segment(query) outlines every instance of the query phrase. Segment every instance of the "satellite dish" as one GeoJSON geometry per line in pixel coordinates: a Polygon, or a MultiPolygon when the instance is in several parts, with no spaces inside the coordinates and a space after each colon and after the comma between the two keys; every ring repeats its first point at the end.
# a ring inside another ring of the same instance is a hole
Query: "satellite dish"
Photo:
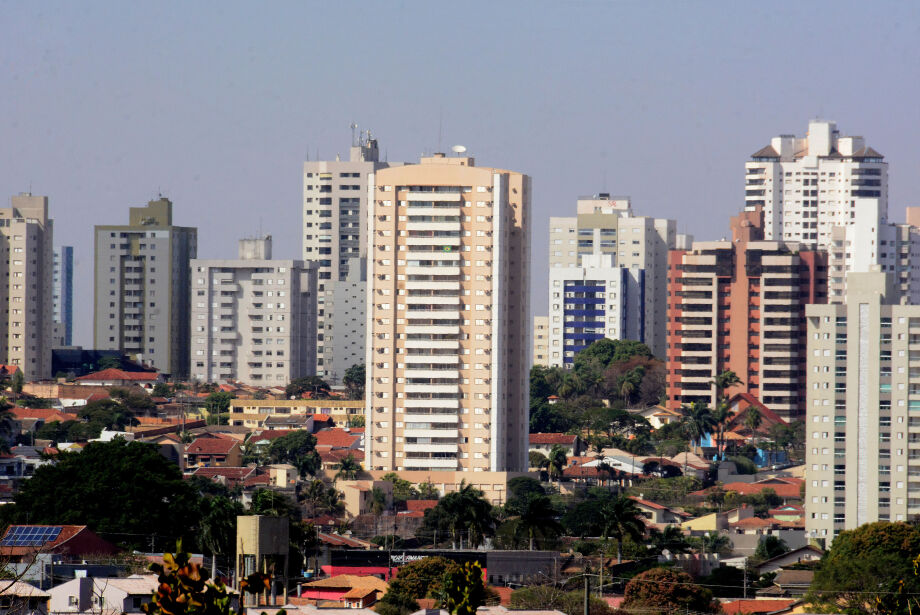
{"type": "Polygon", "coordinates": [[[465,146],[461,145],[454,145],[451,149],[453,153],[460,154],[464,153],[468,150],[465,146]]]}

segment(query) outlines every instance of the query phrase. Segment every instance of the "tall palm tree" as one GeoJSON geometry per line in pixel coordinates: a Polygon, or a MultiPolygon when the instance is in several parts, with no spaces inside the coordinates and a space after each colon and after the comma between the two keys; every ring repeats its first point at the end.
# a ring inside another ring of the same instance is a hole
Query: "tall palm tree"
{"type": "Polygon", "coordinates": [[[304,499],[310,503],[311,517],[316,517],[319,505],[323,502],[326,497],[326,487],[322,480],[316,479],[307,484],[307,485],[302,492],[304,499]]]}
{"type": "Polygon", "coordinates": [[[685,407],[686,416],[685,423],[689,433],[691,440],[701,447],[702,439],[707,434],[711,433],[716,424],[711,409],[704,402],[696,401],[689,407],[685,407]]]}
{"type": "Polygon", "coordinates": [[[624,378],[619,388],[619,394],[628,408],[631,400],[631,396],[635,389],[633,382],[627,378],[624,378]]]}
{"type": "Polygon", "coordinates": [[[716,397],[716,403],[723,399],[727,399],[726,390],[731,387],[744,384],[733,370],[725,370],[718,374],[711,383],[715,389],[716,397]]]}
{"type": "Polygon", "coordinates": [[[718,445],[717,452],[721,456],[725,449],[724,436],[726,424],[733,414],[728,405],[727,401],[723,400],[717,403],[716,408],[712,411],[712,415],[718,429],[718,445]]]}
{"type": "Polygon", "coordinates": [[[352,454],[348,454],[337,466],[338,471],[335,476],[335,481],[342,477],[346,480],[354,480],[363,469],[360,463],[356,460],[352,454]]]}
{"type": "Polygon", "coordinates": [[[344,495],[334,487],[332,485],[326,489],[323,505],[324,507],[330,514],[335,515],[344,509],[344,502],[343,504],[344,495]]]}
{"type": "Polygon", "coordinates": [[[548,469],[550,478],[557,481],[561,480],[562,475],[567,463],[567,457],[564,449],[558,445],[554,445],[551,450],[547,458],[548,460],[548,469]]]}
{"type": "Polygon", "coordinates": [[[535,538],[545,540],[562,534],[565,530],[556,518],[558,514],[548,496],[537,496],[529,499],[516,522],[515,534],[526,535],[528,542],[528,549],[533,551],[535,538]]]}
{"type": "Polygon", "coordinates": [[[619,496],[609,499],[602,504],[599,509],[601,533],[604,542],[610,538],[616,541],[617,549],[617,564],[622,563],[622,543],[627,537],[637,541],[645,534],[645,525],[642,513],[631,498],[624,496],[619,496]]]}

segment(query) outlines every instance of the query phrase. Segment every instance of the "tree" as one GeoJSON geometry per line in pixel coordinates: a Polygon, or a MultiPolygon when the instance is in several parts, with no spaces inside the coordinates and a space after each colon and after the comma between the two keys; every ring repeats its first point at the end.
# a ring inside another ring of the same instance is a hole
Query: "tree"
{"type": "Polygon", "coordinates": [[[663,530],[653,527],[649,530],[647,545],[650,552],[655,555],[660,555],[665,549],[673,554],[680,553],[688,553],[691,549],[686,537],[683,532],[678,526],[668,525],[663,530]]]}
{"type": "Polygon", "coordinates": [[[18,395],[22,392],[25,382],[24,376],[22,370],[16,370],[11,379],[11,388],[14,393],[18,395]]]}
{"type": "Polygon", "coordinates": [[[343,378],[342,382],[348,390],[350,398],[356,400],[363,399],[365,390],[366,376],[366,372],[365,365],[363,364],[354,365],[347,369],[343,378]]]}
{"type": "Polygon", "coordinates": [[[686,415],[685,423],[690,438],[700,446],[702,443],[702,438],[706,435],[712,432],[715,425],[715,420],[709,407],[700,401],[696,401],[689,407],[684,407],[686,415]]]}
{"type": "Polygon", "coordinates": [[[231,402],[234,397],[231,393],[223,391],[216,391],[209,394],[205,401],[210,415],[217,415],[218,424],[220,421],[220,416],[229,410],[231,402]]]}
{"type": "Polygon", "coordinates": [[[453,615],[475,615],[478,608],[485,604],[488,594],[483,581],[483,570],[479,562],[467,562],[458,570],[452,570],[445,573],[441,587],[441,606],[453,615]]]}
{"type": "Polygon", "coordinates": [[[298,508],[284,495],[276,492],[270,489],[262,488],[258,488],[253,494],[249,512],[256,515],[263,515],[279,517],[287,517],[293,520],[298,519],[298,508]]]}
{"type": "Polygon", "coordinates": [[[495,530],[495,520],[492,513],[492,506],[483,496],[483,492],[469,484],[461,482],[460,489],[443,497],[436,506],[425,511],[425,517],[416,535],[432,539],[437,535],[450,537],[453,549],[466,536],[469,547],[476,547],[483,543],[484,537],[493,535],[495,530]]]}
{"type": "Polygon", "coordinates": [[[378,531],[377,526],[378,526],[379,518],[386,509],[386,493],[378,487],[372,487],[370,494],[370,510],[374,516],[375,520],[375,535],[378,531]]]}
{"type": "Polygon", "coordinates": [[[762,423],[762,415],[759,409],[755,406],[751,406],[747,408],[744,419],[745,426],[749,428],[753,434],[762,423]]]}
{"type": "MultiPolygon", "coordinates": [[[[569,615],[583,615],[583,604],[584,596],[581,590],[567,592],[550,585],[534,585],[513,591],[511,595],[511,610],[547,611],[557,610],[569,615]]],[[[606,602],[595,596],[589,596],[589,615],[611,615],[615,613],[606,602]]]]}
{"type": "Polygon", "coordinates": [[[201,515],[199,521],[199,539],[200,545],[211,554],[212,564],[211,577],[216,579],[216,563],[218,554],[228,558],[229,563],[233,561],[236,533],[237,516],[244,514],[242,505],[223,496],[203,498],[201,508],[201,515]]]}
{"type": "Polygon", "coordinates": [[[96,370],[101,371],[108,369],[122,369],[122,357],[109,355],[100,358],[96,364],[96,370]]]}
{"type": "Polygon", "coordinates": [[[86,420],[92,428],[98,430],[96,435],[91,437],[98,437],[98,433],[103,429],[122,431],[129,425],[137,424],[137,421],[131,411],[121,403],[113,399],[103,399],[88,403],[77,412],[78,416],[86,420]]]}
{"type": "Polygon", "coordinates": [[[439,556],[433,556],[410,562],[400,568],[395,578],[391,579],[387,592],[378,604],[376,611],[382,615],[403,615],[418,610],[417,600],[425,598],[431,595],[438,595],[441,591],[441,584],[447,572],[459,570],[460,566],[455,562],[439,556]]]}
{"type": "Polygon", "coordinates": [[[414,499],[418,497],[419,493],[410,481],[400,478],[398,474],[394,472],[390,472],[382,476],[382,480],[390,482],[393,486],[393,501],[403,503],[410,499],[414,499]]]}
{"type": "Polygon", "coordinates": [[[636,575],[625,587],[622,609],[652,609],[662,612],[677,612],[692,611],[708,613],[721,613],[721,606],[714,599],[711,591],[694,583],[690,575],[680,571],[663,568],[654,568],[636,575]]]}
{"type": "Polygon", "coordinates": [[[341,460],[341,462],[336,465],[337,471],[334,478],[336,480],[342,478],[345,480],[354,480],[363,470],[362,466],[355,458],[353,454],[349,454],[341,460]]]}
{"type": "Polygon", "coordinates": [[[733,548],[733,544],[730,538],[723,534],[716,532],[707,532],[700,537],[699,542],[699,549],[704,553],[710,553],[724,555],[730,554],[733,548]]]}
{"type": "Polygon", "coordinates": [[[535,541],[539,541],[542,547],[546,541],[550,540],[563,533],[564,529],[557,520],[557,512],[549,497],[542,495],[528,497],[522,504],[518,504],[515,508],[519,509],[518,515],[510,520],[505,524],[510,528],[510,532],[516,542],[522,540],[527,544],[530,551],[534,549],[535,541]]]}
{"type": "Polygon", "coordinates": [[[321,460],[315,450],[316,438],[308,432],[303,430],[297,430],[274,439],[268,447],[268,455],[273,463],[288,463],[296,467],[301,478],[309,474],[313,475],[318,471],[321,465],[321,460]]]}
{"type": "Polygon", "coordinates": [[[762,538],[755,549],[754,558],[761,561],[768,560],[788,552],[789,548],[785,541],[778,537],[773,535],[767,535],[762,538]]]}
{"type": "Polygon", "coordinates": [[[540,469],[544,469],[548,466],[549,462],[548,458],[544,454],[539,451],[529,451],[528,456],[529,463],[529,467],[540,469]]]}
{"type": "Polygon", "coordinates": [[[821,560],[806,600],[812,607],[828,612],[838,612],[852,614],[909,613],[908,596],[920,595],[920,578],[914,574],[914,559],[920,551],[920,526],[904,523],[878,522],[841,532],[834,540],[831,547],[821,560]]]}
{"type": "MultiPolygon", "coordinates": [[[[220,580],[209,582],[208,573],[202,570],[200,564],[191,562],[190,554],[182,552],[181,540],[177,545],[177,553],[164,553],[163,564],[154,563],[150,565],[150,570],[157,574],[159,585],[153,594],[151,602],[141,605],[141,610],[147,615],[236,615],[232,607],[232,595],[220,580]]],[[[242,591],[257,594],[270,588],[271,578],[267,575],[257,572],[239,581],[239,587],[242,591]]]]}
{"type": "Polygon", "coordinates": [[[558,445],[553,445],[547,458],[549,475],[551,479],[556,480],[557,482],[561,480],[564,471],[567,464],[567,458],[565,449],[558,445]]]}
{"type": "Polygon", "coordinates": [[[200,510],[197,492],[183,478],[178,467],[161,456],[155,445],[116,439],[110,442],[92,442],[79,453],[61,453],[54,465],[44,465],[36,469],[32,478],[22,484],[13,504],[2,507],[0,513],[7,522],[49,524],[83,524],[132,548],[151,549],[149,536],[156,536],[161,547],[165,546],[164,539],[171,542],[189,535],[200,510]]]}
{"type": "Polygon", "coordinates": [[[315,479],[310,482],[302,489],[301,493],[304,499],[310,503],[310,518],[316,517],[318,512],[323,506],[326,496],[326,484],[321,480],[315,479]]]}
{"type": "Polygon", "coordinates": [[[151,394],[154,397],[170,397],[173,393],[170,386],[163,382],[157,382],[152,389],[151,394]]]}
{"type": "Polygon", "coordinates": [[[330,391],[330,387],[324,380],[317,376],[311,376],[307,377],[294,379],[285,387],[285,393],[288,398],[298,398],[302,397],[304,393],[310,392],[315,399],[321,399],[328,398],[330,391]]]}
{"type": "Polygon", "coordinates": [[[617,561],[622,563],[622,542],[627,539],[637,541],[645,534],[645,526],[641,512],[631,498],[624,496],[616,496],[605,490],[599,490],[596,494],[578,504],[563,517],[563,524],[571,533],[581,536],[601,536],[604,541],[613,538],[617,545],[617,561]]]}

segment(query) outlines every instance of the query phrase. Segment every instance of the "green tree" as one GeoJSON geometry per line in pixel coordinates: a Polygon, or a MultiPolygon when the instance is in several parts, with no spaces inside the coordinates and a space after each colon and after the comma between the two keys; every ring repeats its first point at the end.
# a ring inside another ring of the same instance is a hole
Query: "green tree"
{"type": "Polygon", "coordinates": [[[416,535],[431,540],[437,536],[450,537],[453,548],[466,537],[469,547],[478,547],[486,536],[494,535],[495,525],[491,504],[483,496],[483,492],[468,484],[461,482],[460,490],[444,495],[435,507],[425,511],[425,517],[416,535]]]}
{"type": "Polygon", "coordinates": [[[764,561],[787,553],[789,549],[785,541],[778,537],[773,535],[767,535],[762,538],[755,549],[754,556],[756,560],[764,561]]]}
{"type": "Polygon", "coordinates": [[[652,609],[661,612],[678,612],[693,611],[703,613],[721,613],[721,606],[714,599],[711,591],[694,583],[693,579],[689,574],[675,570],[663,568],[653,568],[635,576],[625,587],[622,608],[626,610],[635,609],[652,609]]]}
{"type": "Polygon", "coordinates": [[[549,475],[552,480],[560,481],[567,464],[567,458],[565,449],[558,445],[553,445],[547,458],[549,475]]]}
{"type": "MultiPolygon", "coordinates": [[[[525,610],[544,611],[557,610],[569,615],[583,615],[583,604],[584,596],[581,590],[567,592],[551,585],[534,585],[513,591],[511,595],[511,610],[525,610]]],[[[589,599],[589,615],[613,615],[617,612],[612,610],[604,600],[592,595],[589,599]]]]}
{"type": "Polygon", "coordinates": [[[288,463],[297,468],[301,479],[309,474],[314,475],[319,470],[321,463],[320,457],[315,450],[316,438],[306,430],[297,430],[274,439],[268,447],[268,455],[273,463],[288,463]]]}
{"type": "Polygon", "coordinates": [[[231,563],[234,558],[237,516],[243,514],[243,508],[241,504],[222,496],[203,498],[201,506],[198,539],[201,547],[211,554],[212,564],[211,576],[216,579],[216,568],[217,556],[223,556],[231,563]]]}
{"type": "Polygon", "coordinates": [[[358,400],[364,398],[366,378],[366,372],[365,365],[363,364],[354,365],[347,369],[343,378],[342,382],[348,390],[350,399],[358,400]]]}
{"type": "Polygon", "coordinates": [[[183,478],[178,467],[161,456],[155,445],[116,439],[110,442],[92,442],[79,453],[60,453],[55,464],[38,467],[31,479],[23,483],[12,505],[3,506],[0,513],[6,522],[49,524],[83,524],[131,548],[150,548],[149,535],[157,536],[161,548],[165,546],[164,539],[171,542],[189,535],[200,510],[198,494],[183,478]]]}
{"type": "Polygon", "coordinates": [[[745,426],[751,430],[752,434],[755,433],[762,423],[762,415],[759,409],[755,406],[751,406],[747,408],[744,419],[745,426]]]}
{"type": "Polygon", "coordinates": [[[152,389],[151,394],[154,397],[170,397],[173,393],[170,386],[166,383],[162,382],[157,382],[152,389]]]}
{"type": "Polygon", "coordinates": [[[660,555],[665,549],[671,553],[687,553],[691,551],[691,546],[683,532],[678,526],[668,525],[663,530],[653,527],[649,530],[648,540],[646,544],[650,552],[655,555],[660,555]]]}
{"type": "Polygon", "coordinates": [[[326,497],[326,484],[321,480],[315,479],[305,485],[301,492],[302,498],[310,504],[310,518],[316,517],[320,510],[323,510],[326,497]]]}
{"type": "Polygon", "coordinates": [[[374,533],[378,534],[378,528],[379,518],[386,509],[387,505],[387,497],[385,492],[378,487],[372,487],[370,494],[370,512],[374,515],[375,523],[374,533]]]}
{"type": "Polygon", "coordinates": [[[441,593],[441,585],[446,573],[460,570],[459,564],[443,557],[433,556],[410,562],[400,568],[395,578],[391,579],[387,592],[378,604],[376,610],[382,615],[404,615],[419,609],[417,600],[441,593]]]}
{"type": "Polygon", "coordinates": [[[689,436],[696,444],[701,445],[703,437],[712,432],[716,423],[710,408],[700,401],[696,401],[689,407],[684,407],[686,416],[685,423],[689,436]]]}
{"type": "Polygon", "coordinates": [[[348,454],[340,463],[336,464],[337,473],[335,475],[335,480],[341,478],[345,480],[354,480],[363,470],[361,465],[352,454],[348,454]]]}
{"type": "Polygon", "coordinates": [[[12,375],[10,383],[11,389],[16,395],[21,394],[25,383],[24,375],[21,370],[16,370],[14,374],[12,375]]]}
{"type": "Polygon", "coordinates": [[[112,400],[116,400],[133,413],[148,411],[154,409],[155,405],[146,393],[136,388],[120,387],[111,387],[108,392],[112,400]]]}
{"type": "Polygon", "coordinates": [[[329,385],[321,378],[317,376],[306,377],[293,379],[285,388],[285,393],[288,398],[298,398],[302,397],[304,393],[310,392],[315,399],[324,399],[329,397],[330,391],[329,385]]]}
{"type": "Polygon", "coordinates": [[[441,607],[447,610],[452,615],[475,615],[478,608],[486,603],[488,593],[483,581],[483,570],[479,562],[465,562],[461,569],[446,572],[443,579],[441,591],[441,607]]]}
{"type": "Polygon", "coordinates": [[[216,391],[209,394],[205,401],[210,416],[216,415],[219,423],[220,421],[220,416],[223,414],[228,412],[231,402],[234,397],[231,393],[223,391],[216,391]]]}
{"type": "Polygon", "coordinates": [[[904,523],[878,522],[841,532],[834,540],[831,547],[821,560],[806,598],[807,603],[823,612],[837,612],[855,615],[885,613],[904,613],[915,612],[916,604],[910,605],[908,599],[920,595],[920,577],[915,576],[914,559],[920,551],[920,526],[904,523]]]}
{"type": "Polygon", "coordinates": [[[564,529],[557,519],[558,514],[549,497],[542,495],[528,497],[523,503],[516,506],[520,513],[506,523],[516,541],[523,540],[529,550],[534,550],[535,541],[543,547],[547,541],[551,540],[563,533],[564,529]]]}
{"type": "Polygon", "coordinates": [[[539,451],[529,451],[528,456],[529,463],[529,467],[535,468],[542,469],[546,468],[549,464],[548,458],[544,454],[539,451]]]}
{"type": "Polygon", "coordinates": [[[572,533],[579,536],[601,536],[605,542],[611,538],[615,540],[617,547],[617,560],[619,564],[622,560],[622,543],[628,539],[637,541],[645,534],[645,526],[641,512],[632,499],[625,496],[616,496],[604,490],[600,490],[595,495],[591,495],[566,513],[563,519],[563,524],[572,533]]]}
{"type": "Polygon", "coordinates": [[[250,506],[249,513],[256,515],[262,515],[280,517],[287,517],[293,520],[299,520],[298,509],[284,494],[278,493],[273,490],[264,488],[259,488],[253,494],[250,506]]]}
{"type": "Polygon", "coordinates": [[[129,425],[137,424],[134,414],[123,404],[113,399],[103,399],[88,403],[76,413],[94,428],[122,431],[129,425]]]}
{"type": "Polygon", "coordinates": [[[109,355],[100,358],[96,364],[96,370],[101,371],[108,369],[122,369],[122,357],[109,355]]]}
{"type": "Polygon", "coordinates": [[[398,474],[394,472],[390,472],[382,476],[382,480],[390,482],[393,486],[393,498],[394,502],[403,503],[410,499],[414,499],[418,497],[419,493],[410,481],[400,478],[398,474]]]}

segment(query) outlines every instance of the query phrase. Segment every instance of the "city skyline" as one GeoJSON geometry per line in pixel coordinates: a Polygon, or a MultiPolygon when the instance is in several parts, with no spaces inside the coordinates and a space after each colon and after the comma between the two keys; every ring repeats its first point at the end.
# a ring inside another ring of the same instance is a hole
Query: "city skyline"
{"type": "MultiPolygon", "coordinates": [[[[904,206],[920,202],[920,156],[912,75],[920,53],[913,45],[916,6],[815,3],[772,11],[731,5],[649,7],[627,4],[547,5],[516,28],[505,28],[524,4],[489,6],[488,19],[472,4],[446,21],[438,7],[409,3],[401,10],[359,4],[275,7],[273,13],[259,13],[242,5],[218,10],[187,6],[180,23],[171,17],[178,5],[130,6],[113,15],[105,4],[66,5],[53,12],[31,5],[8,6],[0,30],[13,49],[0,69],[0,84],[10,94],[0,103],[8,145],[0,162],[0,183],[9,195],[25,191],[49,196],[51,215],[58,223],[57,243],[75,246],[75,344],[91,343],[92,226],[104,223],[110,211],[141,205],[163,193],[175,203],[177,224],[201,229],[201,258],[232,258],[237,237],[271,232],[279,258],[299,258],[302,238],[286,230],[300,226],[304,161],[347,156],[352,121],[379,136],[386,160],[408,160],[462,142],[482,164],[509,164],[534,178],[534,232],[540,237],[554,208],[569,207],[577,195],[601,192],[630,195],[644,215],[676,218],[679,230],[705,240],[721,237],[709,220],[737,214],[744,202],[743,163],[775,134],[803,134],[808,121],[819,115],[868,140],[891,163],[890,218],[903,221],[904,206]],[[387,84],[429,78],[442,65],[452,66],[459,41],[471,31],[482,43],[464,50],[468,58],[456,78],[482,78],[484,94],[474,107],[457,99],[448,80],[439,80],[404,101],[386,96],[387,84]],[[360,22],[407,27],[419,36],[383,42],[361,30],[360,22]],[[333,44],[340,29],[321,25],[356,22],[350,45],[333,44]],[[252,40],[237,43],[223,35],[231,29],[251,31],[252,40]]],[[[546,303],[546,246],[534,242],[533,306],[546,303]]]]}

